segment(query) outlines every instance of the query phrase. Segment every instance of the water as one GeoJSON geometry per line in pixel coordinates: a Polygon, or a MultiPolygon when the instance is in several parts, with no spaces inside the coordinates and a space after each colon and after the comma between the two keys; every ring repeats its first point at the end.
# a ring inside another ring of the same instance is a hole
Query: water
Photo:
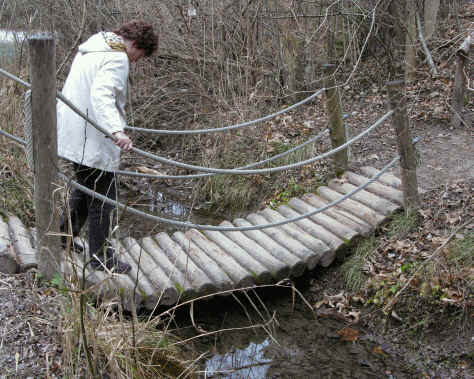
{"type": "Polygon", "coordinates": [[[11,63],[15,58],[18,45],[22,43],[26,36],[24,32],[19,31],[1,30],[0,28],[0,64],[5,65],[3,64],[11,63]]]}
{"type": "MultiPolygon", "coordinates": [[[[194,307],[194,319],[197,324],[212,335],[195,339],[186,346],[196,354],[208,353],[206,359],[200,367],[199,378],[228,379],[307,378],[398,378],[418,377],[412,365],[400,359],[390,340],[386,341],[383,337],[373,335],[370,330],[365,330],[359,325],[350,325],[338,319],[317,317],[307,305],[297,299],[293,307],[291,290],[271,290],[259,294],[261,302],[249,292],[252,301],[246,301],[243,296],[238,296],[239,302],[229,297],[220,297],[205,303],[200,303],[194,307]],[[348,326],[360,332],[358,338],[352,342],[344,341],[338,332],[348,326]],[[225,330],[222,334],[216,331],[225,330]],[[260,328],[254,325],[266,326],[260,328]],[[275,320],[269,323],[269,319],[275,320]]],[[[195,336],[194,328],[189,327],[189,314],[183,314],[183,318],[178,321],[183,338],[195,336]]],[[[305,296],[310,300],[310,293],[302,288],[305,296]]]]}
{"type": "Polygon", "coordinates": [[[271,360],[264,357],[264,350],[270,343],[270,339],[268,338],[261,343],[256,343],[252,342],[244,349],[237,349],[234,351],[226,353],[222,355],[218,354],[207,360],[205,364],[205,371],[204,376],[207,378],[221,378],[224,376],[230,379],[235,379],[245,377],[265,378],[268,370],[270,367],[271,360]]]}

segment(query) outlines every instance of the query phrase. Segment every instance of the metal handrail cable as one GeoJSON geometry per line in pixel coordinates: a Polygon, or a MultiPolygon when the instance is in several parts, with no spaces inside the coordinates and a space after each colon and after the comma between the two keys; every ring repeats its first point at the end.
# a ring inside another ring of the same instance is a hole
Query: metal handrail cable
{"type": "Polygon", "coordinates": [[[165,130],[155,129],[141,128],[128,126],[124,129],[140,132],[144,132],[153,134],[170,135],[178,135],[203,134],[226,131],[240,128],[253,125],[276,117],[289,111],[312,100],[320,94],[326,88],[322,88],[317,91],[308,97],[288,107],[281,110],[265,116],[249,121],[224,127],[216,128],[203,129],[189,130],[165,130]]]}
{"type": "Polygon", "coordinates": [[[223,231],[241,231],[260,230],[283,225],[301,220],[322,212],[336,205],[349,198],[356,193],[364,189],[379,178],[382,175],[401,158],[398,156],[388,164],[366,182],[338,199],[331,202],[325,206],[299,216],[277,222],[257,225],[236,227],[230,227],[207,225],[197,224],[164,218],[146,213],[104,196],[93,191],[68,178],[65,174],[59,173],[60,178],[71,184],[71,186],[80,190],[102,201],[115,206],[123,210],[155,222],[161,222],[173,225],[179,227],[192,228],[200,230],[223,231]]]}
{"type": "MultiPolygon", "coordinates": [[[[271,157],[264,160],[252,163],[245,166],[238,167],[237,169],[245,169],[255,167],[284,157],[292,153],[301,149],[308,144],[316,142],[329,132],[329,129],[325,129],[317,135],[308,140],[303,143],[292,148],[284,152],[271,157]]],[[[215,176],[216,174],[209,173],[201,174],[179,175],[161,175],[141,173],[121,170],[117,170],[113,172],[118,175],[129,176],[133,176],[149,178],[160,179],[189,179],[200,178],[204,177],[215,176]]]]}

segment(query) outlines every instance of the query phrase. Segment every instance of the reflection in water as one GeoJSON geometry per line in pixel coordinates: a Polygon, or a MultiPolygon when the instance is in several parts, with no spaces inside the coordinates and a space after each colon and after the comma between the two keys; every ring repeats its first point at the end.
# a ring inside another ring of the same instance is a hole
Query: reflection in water
{"type": "Polygon", "coordinates": [[[265,378],[270,365],[271,360],[264,358],[264,350],[269,344],[269,340],[268,338],[260,344],[252,343],[245,349],[238,349],[232,352],[227,353],[223,355],[216,355],[206,361],[205,378],[216,378],[239,379],[243,378],[254,379],[260,379],[265,378]]]}
{"type": "Polygon", "coordinates": [[[151,213],[157,212],[159,214],[166,214],[171,215],[175,217],[182,218],[186,217],[189,213],[189,209],[188,209],[183,205],[179,203],[165,198],[164,194],[160,192],[156,192],[152,189],[149,189],[148,194],[150,196],[149,203],[149,209],[151,213]]]}

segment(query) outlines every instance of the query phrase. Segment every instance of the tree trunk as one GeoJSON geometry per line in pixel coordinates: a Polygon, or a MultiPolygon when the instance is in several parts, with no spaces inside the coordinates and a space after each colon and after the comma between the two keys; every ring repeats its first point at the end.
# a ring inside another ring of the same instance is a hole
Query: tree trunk
{"type": "Polygon", "coordinates": [[[424,9],[424,33],[425,41],[429,41],[432,37],[436,30],[437,20],[440,3],[440,0],[425,0],[424,9]]]}
{"type": "Polygon", "coordinates": [[[407,27],[406,37],[405,56],[405,79],[407,83],[411,82],[415,79],[416,69],[416,15],[416,5],[414,1],[408,0],[406,3],[407,27]]]}
{"type": "Polygon", "coordinates": [[[463,118],[464,103],[466,80],[465,68],[467,57],[469,56],[470,48],[472,41],[472,36],[468,36],[461,46],[457,52],[456,61],[456,67],[455,80],[453,88],[452,107],[453,108],[452,125],[455,128],[460,126],[461,122],[466,122],[463,118]]]}

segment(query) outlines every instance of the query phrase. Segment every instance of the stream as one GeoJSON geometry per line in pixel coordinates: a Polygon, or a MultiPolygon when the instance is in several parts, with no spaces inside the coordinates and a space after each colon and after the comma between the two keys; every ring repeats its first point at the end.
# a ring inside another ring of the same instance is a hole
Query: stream
{"type": "MultiPolygon", "coordinates": [[[[192,355],[208,353],[200,367],[199,378],[259,379],[272,378],[397,378],[418,377],[413,364],[407,364],[392,348],[389,341],[385,341],[357,325],[350,325],[338,319],[316,317],[308,305],[290,289],[272,288],[264,290],[252,291],[235,296],[219,296],[209,301],[195,303],[193,312],[195,324],[201,333],[206,332],[210,334],[192,340],[184,346],[192,355]],[[356,341],[350,342],[343,340],[338,332],[347,326],[359,332],[356,341]]],[[[176,321],[177,327],[176,332],[182,338],[191,338],[197,335],[196,329],[191,322],[189,310],[177,313],[176,321]]],[[[317,270],[298,280],[297,286],[307,300],[311,299],[310,278],[319,275],[325,275],[324,270],[317,270]]]]}

